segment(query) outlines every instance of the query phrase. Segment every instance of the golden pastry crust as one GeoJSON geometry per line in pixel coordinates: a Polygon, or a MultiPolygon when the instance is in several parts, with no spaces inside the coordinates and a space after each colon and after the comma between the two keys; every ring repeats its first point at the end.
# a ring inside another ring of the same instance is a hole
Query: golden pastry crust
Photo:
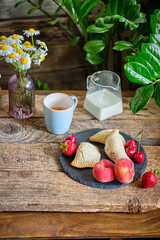
{"type": "MultiPolygon", "coordinates": [[[[102,130],[90,137],[90,141],[92,142],[96,142],[100,143],[105,144],[105,142],[107,138],[113,130],[117,130],[120,131],[117,129],[104,129],[106,130],[102,130]]],[[[126,142],[122,135],[120,135],[122,139],[123,143],[124,147],[126,143],[126,142]]]]}
{"type": "Polygon", "coordinates": [[[81,142],[78,148],[74,159],[71,163],[71,166],[78,168],[93,168],[96,163],[100,161],[100,159],[101,155],[99,150],[98,147],[97,147],[90,143],[86,142],[81,142]]]}

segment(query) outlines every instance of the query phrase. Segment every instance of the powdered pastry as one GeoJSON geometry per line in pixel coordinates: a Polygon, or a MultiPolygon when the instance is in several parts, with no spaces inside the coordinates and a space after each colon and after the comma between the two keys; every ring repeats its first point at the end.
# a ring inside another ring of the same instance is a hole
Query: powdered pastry
{"type": "MultiPolygon", "coordinates": [[[[100,143],[105,144],[105,142],[110,133],[114,130],[113,129],[106,129],[104,130],[102,130],[90,137],[90,141],[92,142],[96,142],[100,143]]],[[[123,143],[124,146],[126,144],[125,140],[122,135],[120,135],[122,139],[123,143]]],[[[120,131],[118,129],[114,129],[115,130],[116,130],[120,131]]]]}
{"type": "Polygon", "coordinates": [[[98,148],[90,143],[86,142],[81,142],[78,148],[74,159],[71,163],[72,166],[79,168],[93,168],[96,163],[99,162],[101,155],[98,148]]]}

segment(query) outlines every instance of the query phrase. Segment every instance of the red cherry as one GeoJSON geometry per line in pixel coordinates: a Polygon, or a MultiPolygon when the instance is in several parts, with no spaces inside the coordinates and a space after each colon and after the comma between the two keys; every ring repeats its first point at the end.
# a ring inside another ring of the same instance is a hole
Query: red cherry
{"type": "Polygon", "coordinates": [[[144,153],[140,151],[135,153],[134,158],[135,162],[140,163],[144,161],[144,153]]]}
{"type": "Polygon", "coordinates": [[[75,143],[76,143],[77,139],[74,135],[69,135],[71,136],[68,136],[66,140],[69,140],[75,143]]]}
{"type": "Polygon", "coordinates": [[[137,146],[135,145],[134,147],[130,147],[126,148],[126,153],[128,156],[129,157],[135,156],[133,155],[135,154],[137,150],[137,146]]]}
{"type": "Polygon", "coordinates": [[[136,144],[134,140],[129,140],[126,144],[126,149],[128,147],[132,147],[136,146],[136,144]]]}

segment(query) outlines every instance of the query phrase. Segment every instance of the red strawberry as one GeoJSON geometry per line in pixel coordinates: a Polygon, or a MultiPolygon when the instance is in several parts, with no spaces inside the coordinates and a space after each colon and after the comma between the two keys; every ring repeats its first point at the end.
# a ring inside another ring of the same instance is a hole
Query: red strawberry
{"type": "Polygon", "coordinates": [[[76,143],[77,139],[74,135],[69,135],[71,136],[68,136],[66,140],[70,140],[75,143],[76,143]]]}
{"type": "Polygon", "coordinates": [[[159,174],[159,170],[154,170],[153,168],[151,172],[147,172],[143,174],[142,179],[142,184],[143,188],[149,188],[154,186],[155,184],[156,186],[157,180],[156,174],[159,174]]]}
{"type": "Polygon", "coordinates": [[[62,153],[67,156],[73,155],[76,151],[77,149],[77,147],[75,143],[69,140],[64,141],[62,144],[61,142],[60,148],[62,153]]]}

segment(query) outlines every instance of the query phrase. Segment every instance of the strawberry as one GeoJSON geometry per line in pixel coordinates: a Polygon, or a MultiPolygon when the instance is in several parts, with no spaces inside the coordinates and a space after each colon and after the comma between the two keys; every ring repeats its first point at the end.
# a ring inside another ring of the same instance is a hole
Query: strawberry
{"type": "Polygon", "coordinates": [[[69,140],[64,141],[62,144],[61,142],[60,148],[62,153],[67,156],[73,155],[76,151],[77,149],[77,147],[75,143],[69,140]]]}
{"type": "Polygon", "coordinates": [[[148,188],[152,187],[157,184],[157,178],[156,174],[159,174],[159,170],[155,170],[153,169],[149,172],[147,172],[143,174],[142,179],[142,184],[143,188],[148,188]]]}

